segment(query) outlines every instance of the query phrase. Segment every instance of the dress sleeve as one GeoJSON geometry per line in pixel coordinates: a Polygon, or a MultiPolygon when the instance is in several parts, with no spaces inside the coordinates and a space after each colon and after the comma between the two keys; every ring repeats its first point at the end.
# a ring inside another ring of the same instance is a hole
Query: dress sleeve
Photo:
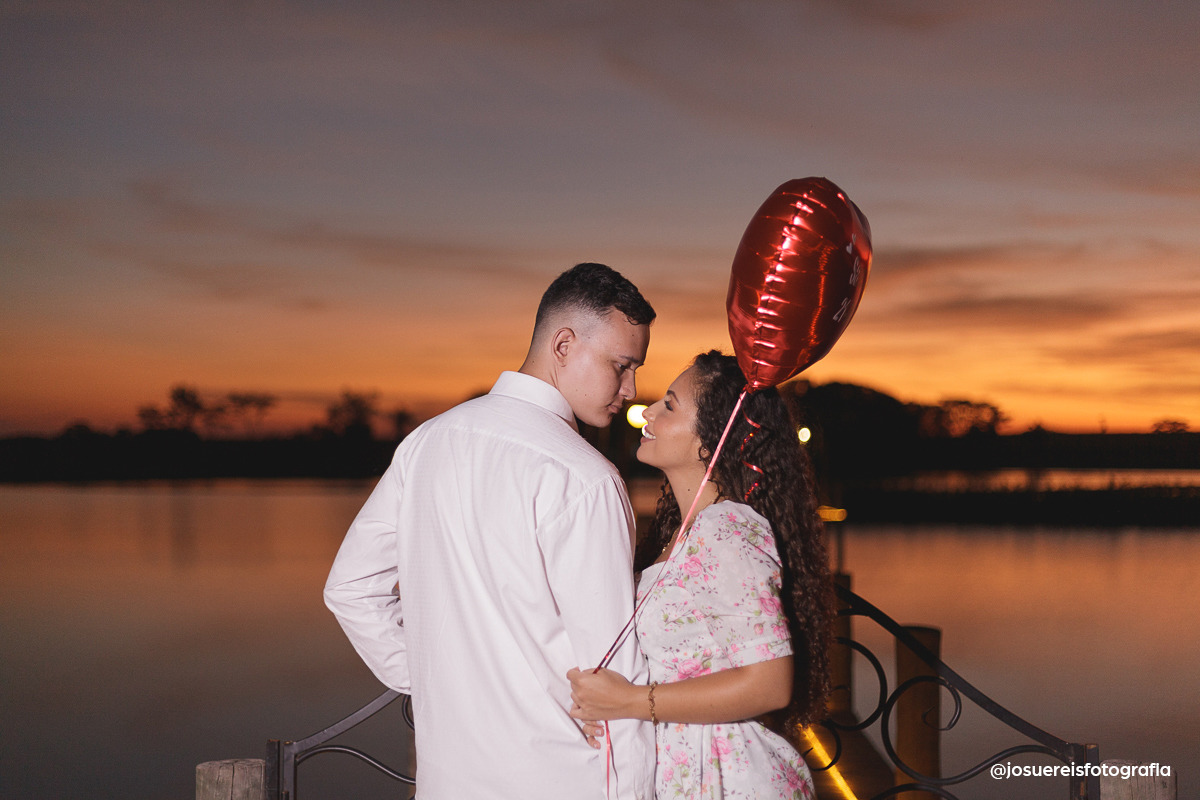
{"type": "Polygon", "coordinates": [[[698,611],[718,647],[722,648],[732,666],[737,667],[787,656],[792,653],[791,638],[781,600],[781,580],[780,563],[769,523],[756,515],[751,516],[733,504],[724,504],[699,521],[693,534],[695,544],[688,547],[683,566],[689,577],[688,583],[698,611]]]}

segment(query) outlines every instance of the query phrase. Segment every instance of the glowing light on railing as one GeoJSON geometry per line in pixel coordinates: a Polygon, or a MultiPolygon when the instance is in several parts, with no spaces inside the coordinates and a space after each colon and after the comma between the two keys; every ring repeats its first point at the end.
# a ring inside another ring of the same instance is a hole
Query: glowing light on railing
{"type": "MultiPolygon", "coordinates": [[[[811,728],[805,727],[802,732],[806,740],[812,748],[814,756],[823,764],[827,764],[832,760],[811,728]]],[[[826,771],[833,781],[843,798],[847,800],[859,800],[845,780],[836,766],[832,766],[826,771]]]]}
{"type": "Polygon", "coordinates": [[[644,411],[648,408],[643,404],[634,404],[628,408],[626,416],[628,423],[633,427],[639,429],[645,426],[646,422],[643,415],[644,411]]]}
{"type": "Polygon", "coordinates": [[[808,443],[811,439],[811,430],[807,427],[800,427],[797,432],[798,438],[801,443],[808,443]]]}
{"type": "Polygon", "coordinates": [[[823,522],[840,522],[845,521],[847,514],[847,510],[840,508],[836,508],[822,505],[818,507],[818,514],[823,522]]]}

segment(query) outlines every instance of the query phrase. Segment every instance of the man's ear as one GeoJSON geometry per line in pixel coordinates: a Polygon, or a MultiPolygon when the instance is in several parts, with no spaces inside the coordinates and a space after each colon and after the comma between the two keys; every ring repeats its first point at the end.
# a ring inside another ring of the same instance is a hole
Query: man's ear
{"type": "Polygon", "coordinates": [[[555,362],[560,367],[565,366],[570,351],[574,346],[578,338],[572,328],[564,327],[557,330],[553,335],[551,342],[551,347],[555,362]]]}

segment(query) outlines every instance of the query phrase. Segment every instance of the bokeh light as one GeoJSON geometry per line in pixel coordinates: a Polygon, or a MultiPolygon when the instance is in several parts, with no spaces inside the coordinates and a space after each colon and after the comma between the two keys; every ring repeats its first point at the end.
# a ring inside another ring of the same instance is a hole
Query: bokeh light
{"type": "Polygon", "coordinates": [[[646,423],[643,414],[647,407],[645,404],[634,404],[629,407],[626,414],[626,419],[631,426],[639,430],[644,427],[646,423]]]}

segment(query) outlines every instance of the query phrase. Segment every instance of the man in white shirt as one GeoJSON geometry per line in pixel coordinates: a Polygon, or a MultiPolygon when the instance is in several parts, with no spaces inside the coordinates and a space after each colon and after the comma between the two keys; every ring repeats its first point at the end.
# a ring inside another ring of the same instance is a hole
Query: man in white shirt
{"type": "MultiPolygon", "coordinates": [[[[346,535],[325,587],[325,599],[363,660],[386,686],[412,695],[417,753],[417,796],[422,800],[474,800],[478,798],[652,800],[654,737],[648,722],[610,722],[611,759],[588,745],[570,710],[569,668],[598,665],[632,613],[634,596],[631,566],[633,518],[625,487],[616,469],[578,434],[576,418],[591,426],[605,427],[635,393],[634,373],[645,359],[654,312],[633,284],[605,265],[580,264],[558,277],[542,297],[528,354],[518,372],[503,372],[489,394],[464,403],[420,426],[407,437],[346,535]]],[[[647,680],[643,661],[631,636],[616,652],[609,666],[638,683],[647,680]]]]}

